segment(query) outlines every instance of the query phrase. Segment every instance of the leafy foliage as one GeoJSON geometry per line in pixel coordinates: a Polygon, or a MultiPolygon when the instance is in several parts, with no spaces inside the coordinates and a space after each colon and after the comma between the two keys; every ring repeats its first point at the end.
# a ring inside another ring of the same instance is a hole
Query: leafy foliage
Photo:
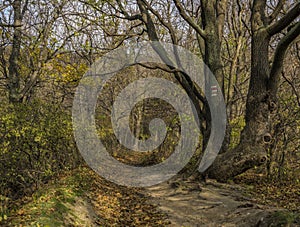
{"type": "Polygon", "coordinates": [[[0,105],[0,144],[1,148],[0,153],[0,160],[2,168],[0,169],[1,180],[0,185],[1,191],[6,191],[6,194],[16,196],[20,192],[29,192],[36,187],[43,181],[47,180],[54,175],[57,170],[68,169],[75,166],[78,161],[77,151],[73,140],[71,120],[70,116],[56,105],[35,101],[25,105],[23,104],[12,105],[4,103],[0,105]]]}

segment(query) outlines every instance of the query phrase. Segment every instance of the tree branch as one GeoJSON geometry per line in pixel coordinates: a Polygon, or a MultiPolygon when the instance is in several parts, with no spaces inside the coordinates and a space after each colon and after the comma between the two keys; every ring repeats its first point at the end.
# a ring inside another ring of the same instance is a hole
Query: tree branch
{"type": "Polygon", "coordinates": [[[22,27],[22,24],[17,24],[19,25],[13,24],[6,24],[0,23],[0,27],[12,27],[14,28],[18,27],[22,27]]]}
{"type": "Polygon", "coordinates": [[[139,65],[143,67],[148,69],[155,70],[159,69],[164,71],[168,73],[180,73],[183,71],[175,68],[170,69],[172,68],[169,67],[164,67],[158,64],[152,64],[154,63],[149,64],[145,63],[137,63],[137,65],[139,65]]]}
{"type": "Polygon", "coordinates": [[[276,35],[274,34],[278,33],[288,26],[295,19],[300,15],[300,2],[298,2],[290,11],[279,20],[271,24],[267,27],[267,30],[270,35],[271,36],[276,35]]]}
{"type": "Polygon", "coordinates": [[[280,12],[283,7],[284,4],[286,0],[279,0],[279,1],[276,7],[272,13],[269,17],[268,19],[270,23],[271,22],[278,16],[280,12]]]}
{"type": "Polygon", "coordinates": [[[158,11],[154,10],[148,2],[144,0],[142,0],[143,2],[147,7],[158,19],[162,24],[164,26],[167,28],[170,34],[173,44],[177,45],[177,39],[175,35],[175,32],[170,22],[166,22],[162,17],[158,11]]]}
{"type": "MultiPolygon", "coordinates": [[[[145,0],[141,0],[147,7],[158,19],[162,24],[164,26],[167,28],[171,37],[173,44],[178,45],[178,40],[175,34],[175,32],[170,21],[166,22],[162,17],[160,14],[160,13],[153,9],[149,3],[145,0]]],[[[178,56],[178,53],[177,48],[178,47],[174,46],[174,52],[177,64],[180,65],[180,60],[178,56]]]]}
{"type": "Polygon", "coordinates": [[[159,38],[157,33],[156,30],[154,23],[146,7],[145,3],[141,0],[137,0],[137,3],[139,7],[141,14],[142,20],[144,23],[147,29],[147,32],[150,40],[153,41],[159,41],[159,38]]]}
{"type": "Polygon", "coordinates": [[[29,0],[26,0],[24,6],[22,10],[22,16],[24,16],[24,15],[27,10],[29,2],[29,0]]]}
{"type": "Polygon", "coordinates": [[[205,39],[206,37],[205,29],[204,31],[191,17],[187,15],[183,7],[179,1],[180,0],[173,0],[175,4],[175,5],[183,19],[192,27],[195,29],[195,30],[201,37],[205,39]]]}
{"type": "Polygon", "coordinates": [[[294,94],[295,94],[297,101],[299,108],[300,106],[300,95],[299,95],[295,86],[292,81],[289,80],[284,74],[283,72],[282,75],[286,82],[290,85],[292,89],[294,94]]]}
{"type": "Polygon", "coordinates": [[[286,36],[281,39],[276,49],[274,56],[274,58],[270,74],[269,82],[268,87],[272,96],[276,94],[280,76],[283,66],[284,58],[287,50],[291,43],[298,37],[299,37],[300,31],[300,22],[297,22],[291,29],[287,34],[286,36]]]}
{"type": "Polygon", "coordinates": [[[222,40],[223,34],[223,29],[225,22],[225,17],[227,9],[227,6],[228,0],[220,0],[219,2],[218,0],[217,7],[217,20],[218,26],[219,40],[222,40]]]}
{"type": "MultiPolygon", "coordinates": [[[[188,75],[186,73],[182,72],[178,72],[174,71],[174,75],[176,79],[179,83],[185,90],[191,99],[195,106],[198,115],[201,120],[204,121],[203,113],[199,104],[199,100],[205,104],[206,103],[204,98],[188,75]]],[[[143,0],[137,0],[137,2],[141,12],[143,20],[147,29],[148,36],[151,41],[159,41],[159,38],[155,28],[154,23],[149,13],[143,0]]],[[[162,45],[158,42],[152,44],[152,47],[166,65],[172,71],[177,69],[173,66],[174,65],[172,61],[169,57],[166,51],[162,45]]],[[[201,127],[201,123],[199,126],[201,127]]]]}
{"type": "Polygon", "coordinates": [[[142,20],[142,18],[140,14],[138,14],[130,16],[124,8],[121,2],[119,1],[121,0],[117,0],[117,3],[122,13],[125,17],[125,19],[133,21],[131,20],[142,20]]]}

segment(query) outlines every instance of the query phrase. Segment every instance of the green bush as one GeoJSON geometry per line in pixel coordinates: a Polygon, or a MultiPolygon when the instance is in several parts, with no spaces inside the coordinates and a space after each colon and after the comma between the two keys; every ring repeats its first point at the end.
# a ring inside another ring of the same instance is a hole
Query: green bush
{"type": "Polygon", "coordinates": [[[78,164],[79,158],[73,137],[71,116],[67,112],[60,109],[58,105],[48,104],[39,101],[35,101],[28,104],[17,104],[13,105],[6,103],[0,103],[0,172],[1,178],[0,187],[0,191],[6,194],[25,192],[37,186],[42,182],[47,180],[56,173],[61,170],[74,167],[78,164]]]}

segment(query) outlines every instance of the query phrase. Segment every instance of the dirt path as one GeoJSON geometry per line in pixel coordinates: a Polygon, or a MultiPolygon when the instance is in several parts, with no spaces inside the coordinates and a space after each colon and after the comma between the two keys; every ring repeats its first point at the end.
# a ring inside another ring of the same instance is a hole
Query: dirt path
{"type": "Polygon", "coordinates": [[[296,224],[289,224],[284,215],[284,211],[282,211],[263,206],[257,205],[254,200],[246,197],[242,195],[241,187],[211,182],[204,184],[186,181],[182,182],[165,183],[148,188],[145,192],[151,197],[150,202],[154,204],[158,205],[159,209],[166,213],[171,223],[170,226],[210,226],[215,227],[220,226],[224,227],[241,226],[249,227],[254,226],[299,226],[296,224]]]}
{"type": "Polygon", "coordinates": [[[231,227],[236,226],[241,227],[300,226],[300,216],[294,216],[286,211],[259,205],[255,199],[246,197],[241,187],[237,185],[222,184],[211,181],[200,183],[196,181],[171,181],[147,188],[132,188],[116,185],[100,177],[88,168],[81,168],[60,177],[58,181],[50,182],[26,201],[24,200],[5,222],[0,223],[0,226],[47,226],[54,227],[63,226],[82,227],[101,226],[105,227],[118,226],[142,226],[158,227],[170,226],[191,227],[195,226],[212,227],[231,227]],[[296,220],[299,224],[290,224],[296,220]]]}

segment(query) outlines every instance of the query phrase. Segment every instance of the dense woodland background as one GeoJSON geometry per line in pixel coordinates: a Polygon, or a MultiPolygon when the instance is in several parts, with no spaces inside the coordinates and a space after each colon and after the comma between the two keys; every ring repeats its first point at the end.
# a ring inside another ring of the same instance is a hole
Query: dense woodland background
{"type": "MultiPolygon", "coordinates": [[[[134,133],[140,140],[149,138],[148,122],[159,115],[169,125],[166,141],[157,150],[143,154],[128,151],[118,142],[113,133],[110,121],[111,106],[117,94],[132,81],[149,76],[164,77],[183,87],[195,105],[201,124],[202,141],[192,160],[179,176],[186,178],[191,175],[200,181],[206,178],[214,178],[221,182],[237,183],[248,187],[264,203],[268,203],[294,211],[299,211],[300,181],[300,3],[296,0],[151,0],[110,0],[106,1],[96,0],[2,0],[0,4],[0,189],[0,224],[15,206],[14,202],[30,195],[63,172],[85,165],[78,151],[73,137],[71,111],[74,92],[80,80],[94,62],[110,51],[130,43],[146,41],[163,41],[181,46],[196,54],[207,64],[218,80],[227,105],[228,125],[222,150],[212,166],[200,177],[196,170],[202,151],[205,147],[210,134],[210,112],[203,92],[197,88],[186,74],[178,71],[174,72],[167,66],[132,66],[121,72],[108,83],[98,101],[97,114],[99,137],[114,157],[126,163],[140,166],[151,165],[165,160],[172,152],[180,136],[180,123],[175,110],[169,105],[160,100],[148,99],[141,103],[132,111],[131,126],[134,133]]],[[[157,53],[163,57],[165,53],[157,49],[157,53]]]]}

